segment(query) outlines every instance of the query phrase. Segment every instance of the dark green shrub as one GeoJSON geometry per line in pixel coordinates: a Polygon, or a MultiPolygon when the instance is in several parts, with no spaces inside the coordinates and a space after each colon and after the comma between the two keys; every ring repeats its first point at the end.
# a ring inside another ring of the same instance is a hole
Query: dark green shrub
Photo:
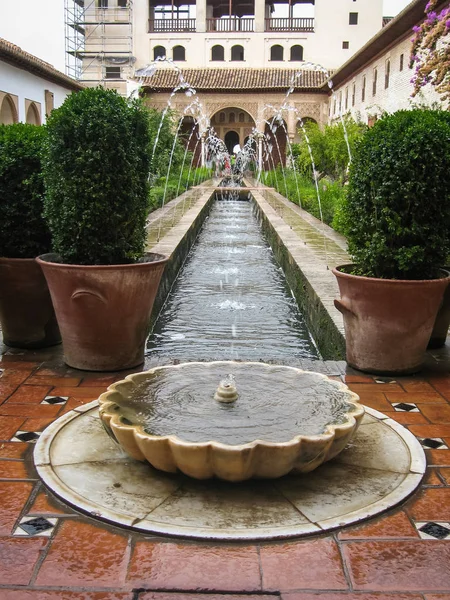
{"type": "Polygon", "coordinates": [[[42,216],[43,208],[44,185],[42,176],[41,155],[42,147],[46,132],[45,128],[21,123],[9,125],[0,125],[0,204],[1,208],[0,229],[0,256],[12,258],[33,258],[40,254],[50,251],[51,240],[49,229],[42,216]]]}
{"type": "Polygon", "coordinates": [[[344,206],[346,229],[350,252],[357,266],[357,273],[372,277],[407,279],[430,279],[438,276],[438,267],[444,265],[449,252],[450,224],[450,121],[439,112],[428,110],[401,111],[381,119],[364,136],[357,147],[351,168],[347,202],[344,206]]]}
{"type": "Polygon", "coordinates": [[[68,97],[62,106],[52,112],[47,124],[48,132],[44,170],[47,192],[45,204],[45,212],[52,234],[54,251],[61,255],[63,262],[75,264],[118,264],[135,261],[143,254],[146,235],[145,223],[148,210],[148,185],[149,163],[151,154],[148,113],[138,101],[128,102],[114,91],[97,88],[81,91],[68,97]]]}

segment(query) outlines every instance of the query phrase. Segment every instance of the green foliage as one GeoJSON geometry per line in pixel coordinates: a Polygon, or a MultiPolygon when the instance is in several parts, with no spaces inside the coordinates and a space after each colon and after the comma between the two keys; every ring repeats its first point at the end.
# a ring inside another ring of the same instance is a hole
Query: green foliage
{"type": "Polygon", "coordinates": [[[169,164],[171,164],[171,172],[179,171],[184,155],[184,148],[179,138],[174,144],[177,127],[173,114],[170,110],[165,113],[163,119],[163,113],[153,108],[148,108],[148,114],[151,154],[152,158],[150,167],[151,181],[152,184],[167,174],[169,164]],[[170,162],[172,150],[173,149],[172,161],[170,162]]]}
{"type": "MultiPolygon", "coordinates": [[[[347,177],[347,170],[349,162],[349,154],[344,132],[344,125],[340,122],[326,126],[323,130],[315,123],[307,122],[305,128],[317,172],[320,177],[326,177],[333,181],[339,181],[344,182],[347,177]]],[[[305,134],[300,128],[299,133],[302,139],[299,145],[295,145],[296,165],[300,173],[312,177],[313,173],[311,157],[305,134]]],[[[367,126],[348,117],[344,117],[345,127],[351,152],[352,154],[356,143],[362,136],[367,126]]]]}
{"type": "Polygon", "coordinates": [[[1,208],[0,229],[0,256],[14,258],[33,258],[38,255],[49,251],[51,242],[49,230],[42,216],[43,208],[44,185],[41,170],[41,152],[46,132],[45,128],[21,123],[7,125],[0,125],[0,204],[1,208]]]}
{"type": "Polygon", "coordinates": [[[348,199],[344,206],[344,218],[350,251],[358,268],[358,273],[372,277],[407,279],[430,279],[438,276],[438,268],[446,263],[450,246],[450,116],[446,113],[428,110],[398,111],[383,118],[367,131],[357,148],[351,168],[348,199]]]}
{"type": "Polygon", "coordinates": [[[45,213],[52,233],[54,251],[61,255],[63,262],[74,264],[120,264],[134,261],[143,255],[146,235],[145,223],[148,210],[148,179],[151,148],[148,111],[137,101],[128,102],[114,91],[99,88],[91,88],[73,94],[67,98],[62,106],[52,112],[47,124],[48,132],[44,170],[47,192],[45,204],[45,213]]]}
{"type": "Polygon", "coordinates": [[[210,169],[203,167],[189,170],[186,166],[182,172],[180,178],[180,168],[172,170],[166,187],[166,177],[159,178],[151,188],[149,193],[150,205],[150,212],[154,211],[162,206],[163,202],[166,203],[183,193],[193,185],[196,185],[211,177],[211,173],[210,169]]]}
{"type": "Polygon", "coordinates": [[[291,169],[284,169],[284,176],[279,166],[276,171],[266,172],[263,176],[263,183],[276,189],[280,193],[294,203],[299,205],[318,219],[323,219],[324,223],[333,226],[337,231],[342,231],[342,220],[339,216],[346,193],[345,189],[340,183],[324,179],[319,182],[319,187],[320,205],[315,184],[309,177],[297,174],[291,169]]]}

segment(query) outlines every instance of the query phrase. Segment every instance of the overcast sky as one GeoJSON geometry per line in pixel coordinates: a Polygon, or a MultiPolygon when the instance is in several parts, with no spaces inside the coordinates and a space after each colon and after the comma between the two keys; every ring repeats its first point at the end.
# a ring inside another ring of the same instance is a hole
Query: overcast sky
{"type": "MultiPolygon", "coordinates": [[[[36,0],[0,0],[0,36],[21,47],[27,51],[52,64],[61,71],[65,70],[64,0],[47,0],[43,3],[36,0]]],[[[384,0],[383,16],[396,16],[411,0],[384,0]]]]}

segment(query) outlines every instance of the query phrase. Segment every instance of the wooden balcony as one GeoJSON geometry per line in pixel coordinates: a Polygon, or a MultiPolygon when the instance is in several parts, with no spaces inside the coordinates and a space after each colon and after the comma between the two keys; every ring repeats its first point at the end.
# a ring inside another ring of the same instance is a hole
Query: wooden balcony
{"type": "Polygon", "coordinates": [[[314,32],[314,18],[270,18],[265,20],[265,31],[270,32],[314,32]]]}
{"type": "Polygon", "coordinates": [[[184,19],[149,19],[148,26],[148,33],[165,33],[188,32],[196,32],[196,18],[186,18],[184,19]]]}
{"type": "Polygon", "coordinates": [[[220,33],[227,32],[254,32],[254,18],[245,18],[233,17],[231,18],[212,18],[206,19],[206,28],[207,32],[216,32],[220,33]]]}

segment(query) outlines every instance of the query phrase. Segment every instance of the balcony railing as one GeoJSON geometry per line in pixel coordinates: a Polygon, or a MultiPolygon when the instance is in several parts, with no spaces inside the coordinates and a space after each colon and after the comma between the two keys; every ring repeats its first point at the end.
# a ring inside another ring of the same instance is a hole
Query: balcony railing
{"type": "Polygon", "coordinates": [[[210,18],[206,20],[206,26],[207,32],[254,32],[254,18],[243,18],[233,17],[231,18],[210,18]]]}
{"type": "Polygon", "coordinates": [[[314,32],[314,18],[270,18],[265,20],[265,31],[284,32],[314,32]]]}
{"type": "Polygon", "coordinates": [[[148,26],[148,32],[150,33],[195,32],[196,30],[196,18],[186,18],[184,19],[149,19],[148,26]]]}

